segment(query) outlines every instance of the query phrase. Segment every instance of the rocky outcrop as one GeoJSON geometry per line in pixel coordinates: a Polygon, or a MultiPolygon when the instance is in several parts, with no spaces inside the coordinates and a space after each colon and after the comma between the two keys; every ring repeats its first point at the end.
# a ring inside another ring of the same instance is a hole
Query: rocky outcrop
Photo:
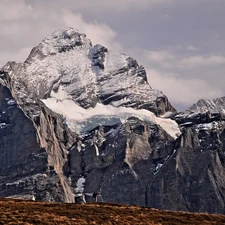
{"type": "Polygon", "coordinates": [[[69,176],[72,181],[71,185],[76,189],[79,179],[83,178],[82,193],[93,193],[95,190],[99,192],[103,201],[110,202],[132,204],[162,209],[178,210],[195,212],[224,213],[225,182],[223,178],[225,174],[224,136],[224,122],[214,122],[209,128],[209,124],[198,124],[191,127],[186,127],[182,129],[182,134],[179,138],[175,140],[168,135],[161,127],[155,124],[143,122],[135,118],[131,118],[125,124],[121,124],[113,127],[100,127],[87,134],[83,140],[71,149],[69,156],[70,170],[69,176]]]}
{"type": "Polygon", "coordinates": [[[66,177],[63,173],[63,166],[67,160],[68,150],[76,140],[76,135],[71,132],[64,123],[61,116],[46,108],[44,104],[39,101],[35,103],[18,104],[16,96],[14,96],[14,90],[12,86],[11,79],[3,70],[0,74],[0,144],[0,180],[1,178],[0,193],[1,197],[15,196],[18,197],[28,196],[37,200],[41,200],[61,202],[74,202],[74,197],[66,177]]]}
{"type": "Polygon", "coordinates": [[[166,133],[161,127],[153,123],[145,123],[134,117],[128,120],[127,123],[118,125],[113,127],[99,127],[91,132],[77,145],[72,148],[69,155],[70,171],[70,175],[72,182],[72,186],[76,187],[77,183],[72,181],[76,181],[83,176],[84,182],[83,193],[92,193],[96,191],[100,193],[103,201],[116,202],[131,204],[136,204],[146,206],[151,206],[146,201],[146,191],[153,178],[164,164],[168,163],[171,156],[173,156],[176,143],[173,138],[166,133]]]}

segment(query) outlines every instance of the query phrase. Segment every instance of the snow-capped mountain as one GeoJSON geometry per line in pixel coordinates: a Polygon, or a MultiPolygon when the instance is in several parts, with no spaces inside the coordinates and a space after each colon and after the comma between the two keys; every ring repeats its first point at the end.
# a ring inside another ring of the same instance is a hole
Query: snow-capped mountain
{"type": "Polygon", "coordinates": [[[190,124],[195,121],[195,122],[204,123],[215,121],[222,120],[225,118],[225,97],[221,97],[223,98],[218,98],[214,100],[206,100],[202,99],[200,100],[195,104],[194,104],[188,109],[176,115],[176,121],[177,121],[181,124],[186,125],[190,124]]]}
{"type": "Polygon", "coordinates": [[[124,54],[109,51],[104,47],[100,45],[92,46],[91,42],[87,38],[85,34],[81,34],[69,27],[68,29],[56,31],[52,35],[45,39],[36,47],[32,50],[27,60],[22,64],[14,64],[10,63],[4,67],[7,71],[7,67],[12,74],[13,82],[19,81],[26,83],[27,90],[31,93],[33,98],[45,99],[51,96],[59,100],[70,99],[83,108],[87,108],[94,107],[97,103],[101,103],[105,105],[122,106],[130,107],[140,109],[147,109],[159,115],[163,114],[168,111],[175,111],[168,101],[166,96],[159,91],[151,88],[147,81],[146,73],[143,67],[138,65],[137,61],[124,54]],[[56,95],[59,89],[61,90],[61,95],[56,95]]]}
{"type": "Polygon", "coordinates": [[[27,60],[22,64],[8,63],[4,68],[11,76],[13,85],[15,86],[15,93],[19,99],[25,98],[27,103],[27,96],[34,100],[37,99],[42,99],[46,106],[54,111],[63,115],[70,129],[75,132],[82,133],[89,131],[99,126],[99,124],[106,125],[114,125],[122,122],[134,115],[146,120],[154,121],[162,126],[172,136],[176,138],[179,134],[179,129],[175,122],[168,119],[157,118],[151,111],[158,115],[163,114],[168,111],[175,112],[174,108],[169,103],[166,96],[161,92],[151,88],[147,81],[146,73],[143,67],[138,65],[137,61],[124,54],[109,51],[104,47],[100,45],[92,46],[91,42],[87,38],[85,34],[81,34],[71,28],[64,30],[59,30],[55,32],[49,37],[45,38],[39,45],[32,50],[27,60]],[[21,92],[21,86],[26,83],[26,91],[21,92]]]}
{"type": "Polygon", "coordinates": [[[163,93],[150,87],[147,80],[146,72],[143,66],[139,66],[136,60],[124,54],[111,51],[100,45],[92,46],[91,42],[86,36],[71,28],[59,30],[43,40],[38,46],[34,47],[27,59],[24,63],[8,62],[0,71],[0,197],[16,197],[57,202],[72,202],[85,201],[94,201],[92,194],[97,191],[100,195],[97,199],[104,201],[133,204],[166,209],[192,211],[202,211],[224,213],[225,185],[223,178],[225,174],[224,137],[224,118],[225,102],[223,98],[212,101],[201,100],[190,108],[183,112],[177,113],[163,93]]]}

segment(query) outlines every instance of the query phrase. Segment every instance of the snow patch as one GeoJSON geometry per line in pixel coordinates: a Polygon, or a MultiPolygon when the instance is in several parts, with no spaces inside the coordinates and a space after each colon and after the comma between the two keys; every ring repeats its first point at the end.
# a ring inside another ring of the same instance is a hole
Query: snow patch
{"type": "Polygon", "coordinates": [[[205,130],[205,131],[214,129],[218,129],[218,123],[214,121],[210,123],[199,124],[196,126],[197,130],[205,130]]]}
{"type": "Polygon", "coordinates": [[[177,123],[171,119],[163,118],[156,117],[153,113],[147,110],[143,109],[137,110],[132,108],[124,107],[115,107],[111,105],[104,105],[99,103],[93,108],[85,109],[77,105],[65,91],[60,85],[58,92],[56,93],[52,91],[50,98],[42,100],[46,105],[48,107],[54,111],[63,115],[66,119],[67,125],[74,131],[81,134],[91,130],[95,128],[100,125],[105,125],[112,126],[121,123],[125,123],[129,117],[133,116],[138,118],[143,121],[149,122],[153,122],[162,127],[169,135],[175,139],[181,134],[177,123]]]}
{"type": "Polygon", "coordinates": [[[158,163],[155,169],[157,173],[157,171],[164,165],[162,163],[158,163]]]}
{"type": "Polygon", "coordinates": [[[164,114],[159,117],[163,118],[169,118],[175,113],[173,112],[169,111],[164,114]]]}
{"type": "Polygon", "coordinates": [[[7,126],[6,123],[0,123],[0,129],[2,129],[6,127],[7,126]]]}
{"type": "Polygon", "coordinates": [[[36,174],[32,176],[23,178],[10,183],[6,183],[6,186],[14,186],[25,185],[25,184],[28,180],[32,180],[43,179],[48,177],[47,174],[43,174],[37,173],[39,174],[36,174]]]}
{"type": "Polygon", "coordinates": [[[96,153],[96,156],[99,156],[99,150],[96,144],[94,144],[96,153]]]}
{"type": "Polygon", "coordinates": [[[7,105],[11,106],[16,104],[16,101],[13,99],[11,99],[7,101],[7,105]]]}
{"type": "Polygon", "coordinates": [[[175,148],[171,155],[169,155],[166,157],[165,158],[163,163],[159,163],[157,164],[155,169],[153,173],[155,175],[159,172],[162,167],[173,157],[177,150],[175,148]]]}
{"type": "Polygon", "coordinates": [[[193,122],[188,122],[180,124],[180,126],[188,126],[193,124],[193,122]]]}
{"type": "Polygon", "coordinates": [[[84,189],[84,185],[85,181],[86,181],[84,177],[81,177],[77,180],[75,192],[78,193],[83,193],[84,189]]]}

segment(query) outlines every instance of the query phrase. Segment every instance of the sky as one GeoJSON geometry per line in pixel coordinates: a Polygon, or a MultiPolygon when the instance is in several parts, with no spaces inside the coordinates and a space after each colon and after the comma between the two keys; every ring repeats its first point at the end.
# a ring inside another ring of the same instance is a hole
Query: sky
{"type": "Polygon", "coordinates": [[[86,34],[93,44],[100,44],[112,50],[124,53],[136,59],[140,65],[144,65],[147,73],[149,83],[152,88],[161,90],[169,99],[169,100],[179,111],[189,107],[200,99],[214,99],[225,95],[225,12],[225,0],[117,0],[111,1],[99,0],[0,0],[0,67],[9,61],[23,62],[27,57],[31,49],[56,30],[68,27],[72,27],[86,34]]]}

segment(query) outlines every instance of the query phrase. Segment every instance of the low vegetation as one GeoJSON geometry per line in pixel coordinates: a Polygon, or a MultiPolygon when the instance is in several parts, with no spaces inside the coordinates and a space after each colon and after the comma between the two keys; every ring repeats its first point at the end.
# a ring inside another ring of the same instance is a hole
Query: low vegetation
{"type": "Polygon", "coordinates": [[[216,215],[178,212],[164,211],[153,209],[124,205],[100,203],[86,204],[56,204],[9,199],[0,199],[0,224],[23,224],[27,225],[32,224],[98,224],[96,225],[104,224],[108,225],[129,224],[170,225],[182,225],[186,224],[197,225],[202,225],[215,224],[220,225],[225,224],[225,215],[216,215]]]}

